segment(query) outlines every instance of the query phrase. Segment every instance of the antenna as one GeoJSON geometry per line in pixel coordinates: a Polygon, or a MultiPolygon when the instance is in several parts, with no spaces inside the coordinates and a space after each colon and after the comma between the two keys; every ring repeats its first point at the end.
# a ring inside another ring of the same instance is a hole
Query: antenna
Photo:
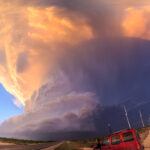
{"type": "Polygon", "coordinates": [[[125,106],[124,104],[124,109],[126,118],[128,123],[129,129],[131,129],[131,125],[129,120],[127,111],[125,106]]]}
{"type": "Polygon", "coordinates": [[[110,122],[108,125],[109,132],[110,136],[112,134],[112,130],[110,122]]]}
{"type": "Polygon", "coordinates": [[[141,122],[143,127],[145,127],[143,119],[143,115],[142,115],[141,111],[139,111],[141,122]]]}

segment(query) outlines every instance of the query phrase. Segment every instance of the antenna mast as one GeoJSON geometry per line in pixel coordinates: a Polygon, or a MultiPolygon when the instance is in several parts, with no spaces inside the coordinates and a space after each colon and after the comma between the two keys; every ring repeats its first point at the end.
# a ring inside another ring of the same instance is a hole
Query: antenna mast
{"type": "Polygon", "coordinates": [[[110,122],[108,125],[109,132],[110,136],[112,134],[112,130],[110,122]]]}
{"type": "Polygon", "coordinates": [[[145,127],[142,114],[140,110],[139,112],[141,121],[143,127],[145,127]]]}
{"type": "Polygon", "coordinates": [[[124,109],[126,118],[128,123],[129,129],[131,129],[131,125],[129,120],[127,111],[125,106],[124,104],[124,109]]]}

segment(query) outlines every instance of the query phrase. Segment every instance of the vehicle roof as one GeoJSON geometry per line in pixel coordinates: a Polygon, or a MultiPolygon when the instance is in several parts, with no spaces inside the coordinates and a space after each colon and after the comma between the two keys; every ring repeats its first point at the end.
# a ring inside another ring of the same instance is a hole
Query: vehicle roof
{"type": "Polygon", "coordinates": [[[113,133],[109,136],[104,138],[104,140],[110,137],[121,134],[121,133],[125,133],[131,131],[136,131],[133,129],[124,129],[113,133]]]}
{"type": "Polygon", "coordinates": [[[124,133],[130,131],[134,131],[134,129],[125,129],[112,133],[113,134],[109,136],[115,135],[120,133],[124,133]]]}

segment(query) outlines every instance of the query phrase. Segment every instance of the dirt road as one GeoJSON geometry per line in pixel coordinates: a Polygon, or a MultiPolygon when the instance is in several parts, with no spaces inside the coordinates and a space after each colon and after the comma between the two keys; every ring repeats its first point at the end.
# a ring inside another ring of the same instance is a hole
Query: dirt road
{"type": "Polygon", "coordinates": [[[60,142],[62,143],[59,143],[53,146],[51,146],[47,148],[41,149],[42,150],[55,150],[55,148],[59,146],[64,142],[60,142]]]}

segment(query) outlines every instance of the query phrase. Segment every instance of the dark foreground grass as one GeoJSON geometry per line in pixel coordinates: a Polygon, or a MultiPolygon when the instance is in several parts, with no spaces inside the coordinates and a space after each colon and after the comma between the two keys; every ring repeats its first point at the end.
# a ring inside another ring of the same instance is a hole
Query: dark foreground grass
{"type": "Polygon", "coordinates": [[[137,129],[138,133],[141,134],[142,133],[150,130],[150,126],[148,126],[141,128],[137,129]]]}
{"type": "Polygon", "coordinates": [[[0,142],[10,143],[19,144],[34,144],[47,143],[54,142],[52,141],[37,141],[29,140],[19,139],[9,138],[5,138],[1,137],[0,140],[0,142]]]}

